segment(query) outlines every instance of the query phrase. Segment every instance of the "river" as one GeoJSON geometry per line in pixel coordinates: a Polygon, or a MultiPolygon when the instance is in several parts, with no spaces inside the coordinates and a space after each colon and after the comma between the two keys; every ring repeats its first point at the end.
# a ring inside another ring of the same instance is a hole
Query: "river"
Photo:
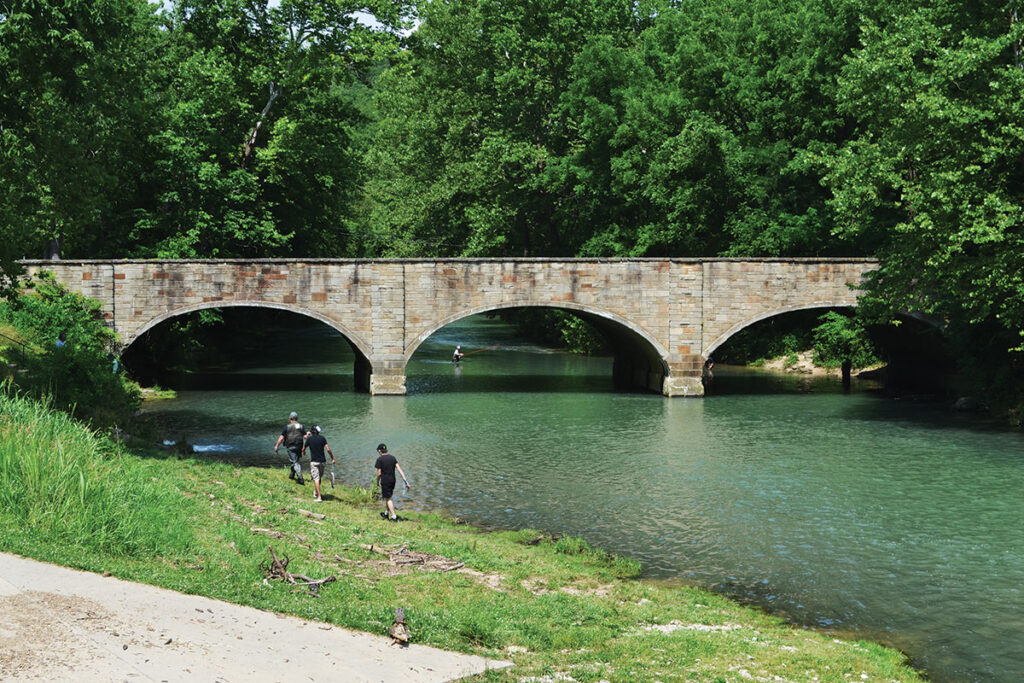
{"type": "Polygon", "coordinates": [[[337,476],[350,484],[370,484],[376,443],[386,441],[410,478],[412,489],[396,498],[399,508],[442,509],[481,525],[579,535],[593,544],[640,560],[648,577],[710,587],[806,625],[899,647],[935,681],[1020,681],[1024,673],[1024,437],[930,405],[896,401],[865,390],[844,394],[836,380],[803,380],[719,365],[710,396],[697,401],[610,391],[611,359],[570,356],[524,342],[499,321],[476,317],[445,327],[421,347],[408,367],[407,397],[373,397],[351,390],[352,354],[344,340],[324,327],[302,328],[267,339],[259,354],[239,357],[234,367],[196,375],[174,400],[148,403],[146,409],[170,438],[184,436],[205,456],[278,467],[287,486],[285,460],[271,449],[291,409],[307,424],[319,423],[338,457],[337,476]],[[457,369],[449,362],[456,343],[470,353],[457,369]]]}

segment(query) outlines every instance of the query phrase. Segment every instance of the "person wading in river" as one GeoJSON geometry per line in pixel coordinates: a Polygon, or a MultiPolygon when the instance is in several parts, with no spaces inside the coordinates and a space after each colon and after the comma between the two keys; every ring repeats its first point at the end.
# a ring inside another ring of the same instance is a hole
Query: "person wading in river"
{"type": "Polygon", "coordinates": [[[379,455],[374,465],[377,473],[377,482],[381,489],[381,496],[385,503],[385,511],[381,513],[381,517],[396,523],[397,516],[392,498],[394,487],[396,483],[395,474],[396,469],[402,477],[406,490],[410,489],[409,484],[403,471],[395,457],[389,453],[385,444],[381,442],[376,449],[379,455]]]}
{"type": "Polygon", "coordinates": [[[336,462],[332,451],[326,440],[322,435],[320,426],[314,425],[307,436],[303,452],[308,449],[310,453],[310,471],[314,486],[314,501],[322,503],[321,492],[321,480],[326,467],[326,458],[325,454],[330,455],[332,464],[336,462]]]}
{"type": "Polygon", "coordinates": [[[301,466],[301,457],[303,450],[303,442],[305,431],[302,424],[298,422],[298,414],[293,411],[289,417],[289,422],[284,426],[274,448],[276,454],[283,441],[289,454],[290,464],[289,479],[296,479],[300,485],[304,484],[301,466]]]}

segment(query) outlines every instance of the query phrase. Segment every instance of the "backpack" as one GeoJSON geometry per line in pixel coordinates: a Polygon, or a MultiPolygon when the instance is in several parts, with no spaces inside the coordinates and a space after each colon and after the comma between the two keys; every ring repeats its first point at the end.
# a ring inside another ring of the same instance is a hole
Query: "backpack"
{"type": "Polygon", "coordinates": [[[289,423],[286,428],[286,432],[285,443],[286,447],[297,447],[301,448],[303,444],[304,431],[303,426],[299,423],[289,423]]]}

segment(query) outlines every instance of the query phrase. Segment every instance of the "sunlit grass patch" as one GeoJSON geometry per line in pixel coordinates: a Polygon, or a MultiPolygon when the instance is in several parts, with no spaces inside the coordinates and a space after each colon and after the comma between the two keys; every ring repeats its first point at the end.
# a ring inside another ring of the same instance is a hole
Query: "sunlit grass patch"
{"type": "Polygon", "coordinates": [[[177,491],[158,478],[161,470],[137,459],[123,460],[112,443],[99,437],[65,414],[5,392],[0,394],[0,515],[6,526],[75,545],[114,554],[179,552],[188,548],[191,541],[191,528],[177,491]]]}

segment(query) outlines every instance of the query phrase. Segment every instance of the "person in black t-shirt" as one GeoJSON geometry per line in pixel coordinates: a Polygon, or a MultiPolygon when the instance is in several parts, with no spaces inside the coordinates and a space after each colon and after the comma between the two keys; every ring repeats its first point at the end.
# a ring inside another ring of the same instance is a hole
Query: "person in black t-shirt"
{"type": "Polygon", "coordinates": [[[330,455],[332,464],[336,462],[333,453],[325,438],[319,425],[314,425],[306,437],[303,454],[307,448],[310,453],[310,468],[314,486],[314,501],[322,503],[321,492],[321,480],[326,467],[326,458],[325,454],[330,455]]]}
{"type": "Polygon", "coordinates": [[[385,510],[380,516],[393,522],[397,521],[397,516],[392,498],[394,487],[396,483],[395,474],[396,469],[401,476],[407,490],[409,489],[409,484],[403,471],[395,457],[389,453],[385,444],[381,443],[377,446],[378,457],[374,465],[377,473],[377,482],[381,489],[381,495],[385,503],[385,510]]]}

